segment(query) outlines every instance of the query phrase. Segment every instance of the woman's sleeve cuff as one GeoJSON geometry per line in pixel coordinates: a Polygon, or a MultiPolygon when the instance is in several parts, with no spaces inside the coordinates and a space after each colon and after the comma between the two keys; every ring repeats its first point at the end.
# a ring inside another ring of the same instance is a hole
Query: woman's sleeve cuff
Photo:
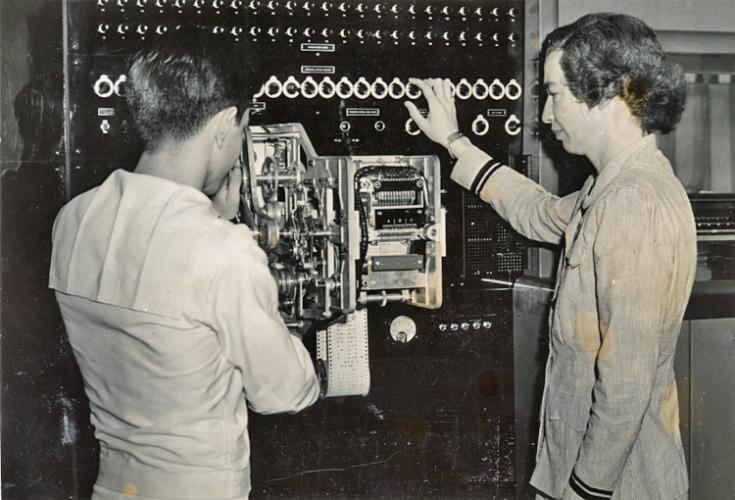
{"type": "Polygon", "coordinates": [[[582,498],[586,500],[607,500],[612,499],[613,491],[603,489],[590,486],[580,479],[576,474],[576,472],[572,472],[569,482],[569,484],[573,491],[582,498]]]}
{"type": "MultiPolygon", "coordinates": [[[[466,189],[473,189],[473,184],[476,189],[480,184],[484,186],[484,182],[480,183],[480,179],[476,179],[480,176],[480,171],[483,171],[483,175],[488,174],[487,170],[483,170],[489,162],[491,166],[496,163],[488,154],[475,146],[470,144],[469,146],[462,148],[451,174],[451,179],[466,189]]],[[[490,175],[486,175],[485,182],[490,175]]],[[[479,191],[473,190],[476,194],[479,191]]]]}

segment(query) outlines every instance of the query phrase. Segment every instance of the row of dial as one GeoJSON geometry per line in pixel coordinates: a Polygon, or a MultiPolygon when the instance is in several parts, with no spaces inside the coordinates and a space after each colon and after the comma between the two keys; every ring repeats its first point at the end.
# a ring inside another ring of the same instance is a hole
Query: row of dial
{"type": "MultiPolygon", "coordinates": [[[[301,81],[290,75],[283,81],[273,74],[261,87],[254,97],[275,99],[283,96],[290,99],[301,97],[310,99],[318,97],[329,99],[335,97],[346,99],[354,97],[361,99],[418,99],[421,95],[420,89],[412,83],[405,83],[399,78],[395,77],[387,82],[380,76],[371,81],[362,76],[354,82],[345,76],[333,79],[329,76],[324,76],[318,82],[313,76],[308,76],[301,81]]],[[[504,99],[517,100],[522,96],[522,87],[514,78],[504,84],[497,77],[489,83],[480,77],[473,83],[462,77],[456,84],[450,80],[452,94],[462,100],[474,99],[481,100],[489,98],[496,100],[504,99]]],[[[96,95],[103,99],[114,95],[123,96],[126,77],[123,73],[114,79],[106,74],[101,74],[92,86],[96,95]]]]}
{"type": "Polygon", "coordinates": [[[332,14],[345,16],[352,15],[364,16],[368,15],[380,17],[387,16],[397,17],[402,15],[427,17],[492,19],[508,18],[512,20],[519,16],[519,10],[516,6],[504,10],[499,7],[481,6],[455,3],[454,5],[419,5],[413,2],[355,2],[333,1],[258,0],[97,0],[98,10],[106,12],[116,9],[122,11],[129,9],[169,11],[173,10],[183,13],[189,11],[213,11],[217,12],[248,11],[256,14],[261,13],[296,15],[307,15],[318,14],[326,16],[332,14]]]}
{"type": "MultiPolygon", "coordinates": [[[[287,39],[292,42],[296,39],[307,40],[318,39],[326,43],[332,40],[347,43],[348,41],[398,44],[402,41],[413,44],[420,43],[453,43],[499,44],[505,41],[515,44],[519,39],[518,33],[503,34],[491,31],[475,31],[466,29],[455,31],[440,29],[419,30],[346,28],[280,26],[253,26],[249,27],[217,25],[209,28],[213,35],[229,35],[236,39],[247,37],[255,40],[263,38],[272,40],[287,39]]],[[[109,36],[122,37],[133,35],[144,37],[151,35],[162,35],[172,30],[179,29],[181,25],[113,23],[102,22],[97,25],[97,32],[105,38],[109,36]]]]}
{"type": "MultiPolygon", "coordinates": [[[[381,100],[386,98],[399,99],[407,98],[415,99],[421,96],[420,88],[411,83],[405,82],[399,78],[385,79],[378,77],[371,81],[362,76],[353,81],[345,76],[340,78],[325,76],[318,80],[309,75],[301,81],[292,75],[282,80],[273,74],[261,87],[255,98],[264,97],[273,99],[281,97],[291,98],[304,97],[310,99],[317,97],[328,99],[335,97],[346,99],[354,97],[361,99],[376,99],[381,100]]],[[[462,78],[457,82],[450,81],[452,94],[462,100],[474,99],[481,100],[489,98],[495,100],[507,99],[516,100],[522,96],[522,87],[514,78],[504,84],[498,77],[489,82],[482,78],[478,78],[472,84],[467,78],[462,78]]]]}

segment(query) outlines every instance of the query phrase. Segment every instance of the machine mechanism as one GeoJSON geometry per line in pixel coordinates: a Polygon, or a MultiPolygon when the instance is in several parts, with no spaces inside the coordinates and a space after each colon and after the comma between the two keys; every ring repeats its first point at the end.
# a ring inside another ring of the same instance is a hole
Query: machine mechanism
{"type": "Polygon", "coordinates": [[[442,303],[442,258],[445,254],[445,215],[440,200],[440,164],[436,156],[318,156],[301,123],[250,126],[246,134],[246,174],[242,196],[243,222],[256,229],[260,245],[268,253],[270,268],[279,288],[280,309],[287,326],[304,333],[310,330],[320,330],[371,304],[384,305],[390,302],[400,302],[431,309],[439,308],[442,303]]]}

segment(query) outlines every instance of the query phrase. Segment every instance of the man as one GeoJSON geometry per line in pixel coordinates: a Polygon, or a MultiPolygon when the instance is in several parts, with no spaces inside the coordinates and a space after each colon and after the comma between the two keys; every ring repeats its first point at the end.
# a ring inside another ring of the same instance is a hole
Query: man
{"type": "Polygon", "coordinates": [[[248,122],[248,109],[238,98],[242,92],[220,52],[212,50],[199,32],[185,33],[142,50],[134,58],[128,76],[128,104],[146,146],[133,172],[115,170],[103,184],[73,199],[59,213],[54,227],[50,287],[55,289],[69,338],[84,379],[96,435],[100,442],[100,468],[92,497],[96,499],[246,499],[250,490],[249,448],[246,400],[253,410],[264,413],[302,410],[319,398],[319,384],[309,355],[299,339],[289,333],[278,313],[277,288],[267,268],[267,260],[247,227],[229,222],[237,211],[242,174],[236,164],[242,148],[242,133],[248,122]]]}
{"type": "Polygon", "coordinates": [[[451,178],[480,196],[521,233],[536,240],[563,244],[551,317],[550,345],[535,470],[530,483],[541,492],[539,498],[633,499],[637,500],[685,498],[689,486],[679,429],[677,393],[673,367],[675,348],[696,267],[696,230],[687,195],[656,145],[654,131],[669,132],[678,121],[685,103],[685,84],[681,69],[668,60],[651,29],[638,19],[616,14],[593,14],[552,32],[545,42],[544,82],[548,93],[542,117],[568,152],[587,156],[596,170],[579,191],[561,199],[479,150],[458,133],[451,87],[442,80],[416,81],[427,99],[430,115],[422,117],[414,105],[406,103],[411,116],[428,137],[446,147],[457,159],[451,178]]]}

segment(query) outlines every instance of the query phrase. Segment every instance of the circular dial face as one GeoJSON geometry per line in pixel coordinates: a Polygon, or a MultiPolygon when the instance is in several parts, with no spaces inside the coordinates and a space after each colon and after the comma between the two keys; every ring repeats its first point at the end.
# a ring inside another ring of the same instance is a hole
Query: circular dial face
{"type": "Polygon", "coordinates": [[[416,325],[413,319],[407,316],[401,315],[393,319],[390,325],[390,333],[392,338],[397,342],[405,343],[411,341],[416,334],[416,325]]]}

